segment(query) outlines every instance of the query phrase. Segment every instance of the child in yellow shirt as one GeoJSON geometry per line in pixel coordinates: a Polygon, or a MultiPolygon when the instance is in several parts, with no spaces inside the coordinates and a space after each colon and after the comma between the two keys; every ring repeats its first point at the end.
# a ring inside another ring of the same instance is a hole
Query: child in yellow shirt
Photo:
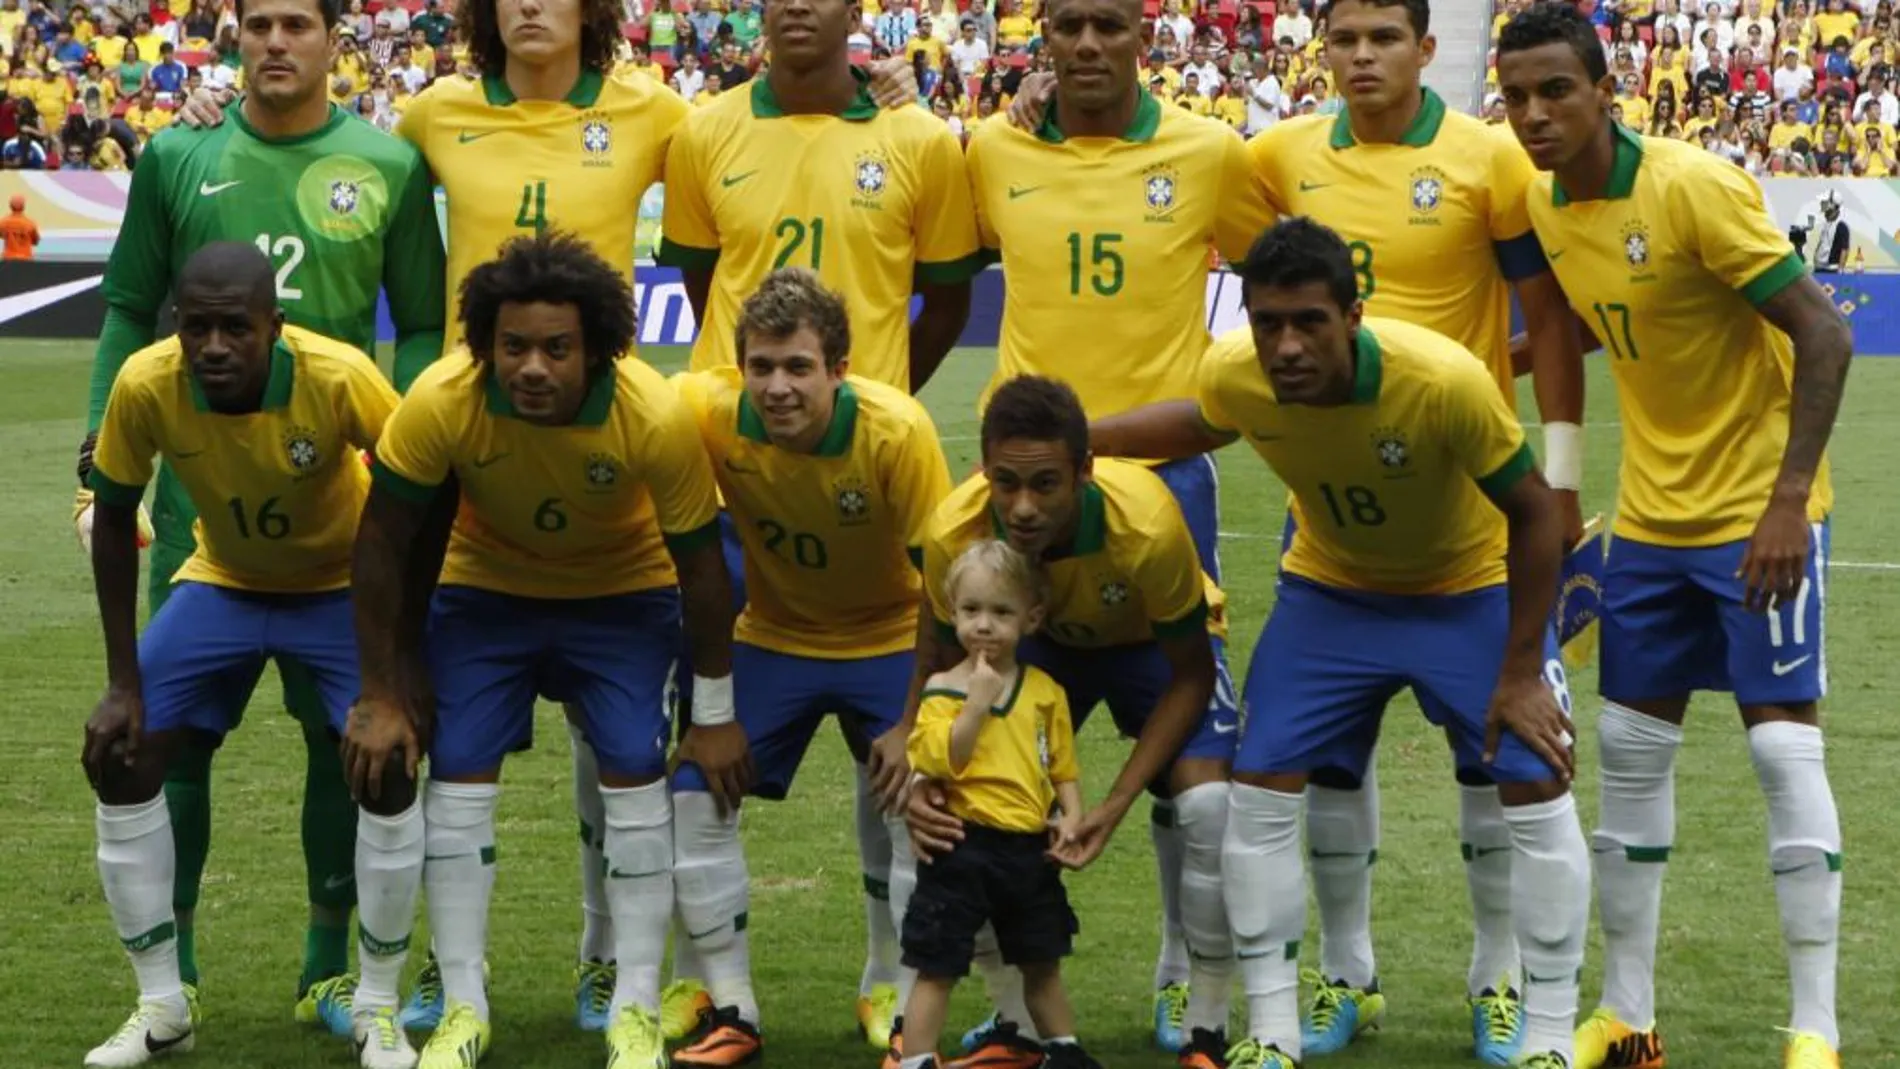
{"type": "Polygon", "coordinates": [[[919,973],[903,1014],[903,1064],[909,1069],[937,1069],[936,1051],[950,995],[971,964],[976,934],[991,924],[1004,961],[1021,972],[1029,1015],[1046,1044],[1046,1069],[1100,1069],[1075,1040],[1075,1017],[1060,977],[1060,960],[1070,954],[1078,927],[1054,858],[1073,837],[1082,812],[1071,719],[1065,692],[1044,672],[1016,661],[1018,640],[1039,628],[1046,607],[1041,576],[1026,558],[1001,541],[981,541],[966,549],[949,568],[944,584],[965,661],[928,679],[907,751],[914,772],[944,784],[949,811],[964,821],[964,837],[951,850],[919,868],[918,882],[902,927],[903,963],[919,973]]]}

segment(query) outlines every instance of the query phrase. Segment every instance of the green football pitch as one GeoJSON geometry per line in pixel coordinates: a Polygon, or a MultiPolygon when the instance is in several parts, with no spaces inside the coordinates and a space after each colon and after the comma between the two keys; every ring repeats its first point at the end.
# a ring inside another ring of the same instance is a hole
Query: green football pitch
{"type": "MultiPolygon", "coordinates": [[[[78,764],[82,724],[103,687],[103,661],[89,572],[67,521],[91,345],[10,342],[0,364],[0,502],[17,538],[0,544],[0,751],[7,758],[0,793],[11,829],[0,852],[0,1048],[9,1067],[73,1066],[132,1009],[133,979],[111,930],[93,862],[93,805],[78,764]]],[[[1900,466],[1900,361],[1862,360],[1856,365],[1832,451],[1839,504],[1829,585],[1831,774],[1842,812],[1848,861],[1840,981],[1845,1059],[1855,1066],[1900,1064],[1900,1036],[1886,1017],[1896,1006],[1896,859],[1900,838],[1891,792],[1900,728],[1892,696],[1900,692],[1900,502],[1891,489],[1900,466]]],[[[1665,901],[1658,1007],[1673,1066],[1691,1069],[1778,1065],[1787,982],[1766,857],[1763,804],[1731,703],[1699,697],[1678,767],[1679,835],[1665,901]]],[[[292,1023],[290,1011],[302,948],[303,872],[297,838],[303,745],[268,672],[250,714],[215,764],[215,836],[198,923],[205,1018],[198,1049],[178,1064],[243,1069],[354,1064],[348,1044],[292,1023]]],[[[846,750],[828,730],[809,757],[790,803],[749,805],[745,821],[753,883],[751,942],[771,1065],[791,1069],[875,1065],[856,1035],[853,1008],[864,940],[846,750]]],[[[1467,898],[1456,838],[1456,801],[1444,745],[1405,698],[1394,704],[1383,741],[1384,833],[1374,901],[1382,980],[1391,1003],[1384,1030],[1323,1064],[1380,1064],[1436,1069],[1470,1065],[1463,982],[1469,947],[1467,898]]],[[[543,709],[540,747],[508,763],[498,832],[501,855],[490,942],[496,1069],[550,1069],[602,1064],[601,1040],[573,1030],[570,973],[580,924],[568,750],[557,712],[543,709]]],[[[1157,1068],[1172,1062],[1150,1047],[1148,1019],[1158,906],[1144,807],[1138,807],[1098,865],[1069,882],[1083,928],[1068,974],[1086,1041],[1109,1066],[1157,1068]]],[[[1238,448],[1222,455],[1225,565],[1238,678],[1272,599],[1273,543],[1282,522],[1283,492],[1254,456],[1238,448]]],[[[959,350],[925,392],[957,475],[969,472],[976,453],[974,399],[994,360],[991,350],[959,350]]],[[[1588,506],[1611,504],[1617,451],[1616,404],[1601,359],[1591,361],[1588,506]]],[[[1595,815],[1595,673],[1572,679],[1581,730],[1581,806],[1588,829],[1595,815]]],[[[1101,717],[1081,735],[1085,792],[1097,797],[1127,750],[1101,717]]],[[[973,1022],[983,1013],[975,980],[960,989],[952,1023],[973,1022]]],[[[1583,1008],[1593,1007],[1601,967],[1593,936],[1583,1008]]],[[[684,352],[649,349],[646,356],[671,371],[684,352]]]]}

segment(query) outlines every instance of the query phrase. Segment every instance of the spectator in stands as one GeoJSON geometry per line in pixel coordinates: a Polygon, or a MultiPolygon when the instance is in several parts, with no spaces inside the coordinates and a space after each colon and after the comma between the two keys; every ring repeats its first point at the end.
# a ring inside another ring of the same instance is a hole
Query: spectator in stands
{"type": "Polygon", "coordinates": [[[1768,69],[1762,65],[1756,53],[1747,47],[1738,47],[1735,52],[1735,62],[1731,68],[1729,90],[1730,94],[1763,95],[1771,93],[1773,88],[1772,77],[1768,69]]]}
{"type": "Polygon", "coordinates": [[[44,69],[40,80],[35,87],[33,99],[39,114],[48,117],[49,121],[57,125],[68,112],[74,100],[72,84],[62,69],[55,66],[49,66],[44,69]]]}
{"type": "Polygon", "coordinates": [[[1163,26],[1172,33],[1174,39],[1184,47],[1191,41],[1194,30],[1193,21],[1182,11],[1180,0],[1163,0],[1160,10],[1154,21],[1157,38],[1163,26]]]}
{"type": "Polygon", "coordinates": [[[950,46],[949,54],[956,64],[961,77],[974,77],[986,66],[991,56],[989,45],[980,34],[977,20],[967,15],[960,22],[960,38],[950,46]]]}
{"type": "Polygon", "coordinates": [[[1194,78],[1196,89],[1200,95],[1210,98],[1224,82],[1220,69],[1211,62],[1207,48],[1197,46],[1191,50],[1189,61],[1182,69],[1184,81],[1190,77],[1194,78]]]}
{"type": "Polygon", "coordinates": [[[158,56],[160,44],[164,43],[166,37],[157,30],[150,15],[143,12],[134,15],[130,40],[138,45],[140,56],[151,62],[158,56]]]}
{"type": "Polygon", "coordinates": [[[1270,38],[1269,31],[1261,19],[1258,7],[1252,4],[1243,4],[1240,9],[1234,35],[1236,48],[1249,53],[1259,53],[1270,38]]]}
{"type": "Polygon", "coordinates": [[[890,0],[885,11],[876,18],[874,25],[876,41],[893,55],[902,54],[909,56],[908,46],[919,31],[920,18],[910,0],[890,0]]]}
{"type": "MultiPolygon", "coordinates": [[[[432,53],[426,51],[419,53],[407,46],[398,46],[389,73],[392,80],[399,82],[406,93],[413,96],[426,87],[431,79],[430,73],[416,64],[418,55],[426,57],[432,53]]],[[[651,68],[649,72],[658,80],[665,81],[657,65],[651,63],[645,46],[634,45],[635,64],[640,67],[651,68]]]]}
{"type": "Polygon", "coordinates": [[[999,56],[1026,50],[1032,38],[1036,36],[1036,25],[1023,11],[1017,0],[998,0],[997,37],[996,51],[999,56]]]}
{"type": "Polygon", "coordinates": [[[1882,128],[1873,128],[1866,131],[1860,151],[1855,160],[1854,171],[1857,175],[1878,178],[1889,177],[1900,172],[1900,165],[1888,143],[1882,128]]]}
{"type": "MultiPolygon", "coordinates": [[[[915,63],[920,55],[930,70],[940,73],[948,53],[948,45],[935,34],[936,22],[934,17],[926,13],[919,14],[916,32],[905,46],[905,52],[915,63]]],[[[920,93],[927,101],[929,94],[920,87],[920,93]]]]}
{"type": "Polygon", "coordinates": [[[1856,99],[1854,110],[1857,115],[1865,108],[1875,108],[1873,120],[1883,125],[1892,126],[1900,122],[1900,99],[1893,92],[1883,72],[1869,73],[1866,82],[1866,90],[1856,99]]]}
{"type": "Polygon", "coordinates": [[[183,37],[186,47],[191,50],[203,50],[208,48],[215,37],[219,20],[219,10],[208,0],[195,0],[185,18],[183,25],[183,37]]]}
{"type": "Polygon", "coordinates": [[[745,60],[744,53],[736,41],[728,40],[721,48],[718,61],[708,73],[709,77],[717,75],[721,89],[732,89],[748,81],[751,76],[751,71],[745,60]]]}
{"type": "Polygon", "coordinates": [[[14,47],[20,32],[26,21],[26,12],[21,6],[18,0],[0,0],[0,50],[10,59],[14,58],[14,47]]]}
{"type": "Polygon", "coordinates": [[[1814,168],[1821,174],[1833,173],[1835,162],[1848,162],[1850,158],[1848,150],[1842,140],[1842,129],[1837,126],[1824,126],[1821,131],[1819,143],[1811,157],[1814,168]]]}
{"type": "Polygon", "coordinates": [[[1694,76],[1691,83],[1692,95],[1698,98],[1705,97],[1722,97],[1727,94],[1729,86],[1729,76],[1724,54],[1717,50],[1710,50],[1706,55],[1704,66],[1694,76]]]}
{"type": "Polygon", "coordinates": [[[1605,42],[1606,57],[1613,61],[1627,57],[1638,70],[1644,69],[1648,55],[1648,48],[1638,35],[1638,27],[1635,21],[1626,19],[1619,23],[1610,41],[1605,42]]]}
{"type": "Polygon", "coordinates": [[[932,63],[930,54],[922,49],[913,49],[908,52],[912,67],[914,79],[918,86],[919,102],[928,106],[941,77],[938,67],[932,63]]]}
{"type": "Polygon", "coordinates": [[[145,86],[150,64],[142,60],[142,51],[136,42],[127,42],[123,52],[124,58],[117,68],[117,97],[127,98],[137,95],[145,86]]]}
{"type": "Polygon", "coordinates": [[[124,119],[133,130],[141,147],[148,143],[152,135],[170,125],[173,119],[172,113],[160,107],[156,99],[155,90],[148,86],[139,91],[137,98],[124,114],[124,119]]]}
{"type": "Polygon", "coordinates": [[[1856,36],[1861,20],[1860,14],[1848,7],[1847,0],[1828,0],[1825,10],[1816,14],[1813,21],[1822,40],[1831,42],[1838,38],[1845,38],[1851,41],[1856,36]]]}
{"type": "Polygon", "coordinates": [[[36,107],[29,98],[16,101],[16,132],[0,146],[0,167],[11,169],[43,170],[47,163],[46,144],[48,140],[36,107]]]}
{"type": "Polygon", "coordinates": [[[647,20],[648,38],[649,47],[656,52],[674,52],[677,42],[679,25],[687,20],[678,19],[668,2],[663,0],[653,4],[647,20]]]}
{"type": "Polygon", "coordinates": [[[216,40],[214,60],[196,69],[203,73],[204,84],[209,88],[218,89],[235,88],[240,72],[241,62],[237,46],[237,30],[234,23],[226,22],[220,24],[216,40]]]}
{"type": "Polygon", "coordinates": [[[448,41],[454,24],[453,19],[441,11],[441,0],[427,0],[423,11],[411,19],[411,31],[420,30],[431,48],[438,46],[448,41]]]}
{"type": "Polygon", "coordinates": [[[682,56],[671,81],[674,89],[689,103],[704,89],[706,82],[706,73],[699,68],[699,58],[696,51],[689,51],[682,56]]]}
{"type": "Polygon", "coordinates": [[[704,58],[704,46],[689,20],[680,20],[676,25],[675,39],[671,49],[676,65],[683,61],[684,57],[689,54],[704,58]]]}
{"type": "Polygon", "coordinates": [[[406,43],[403,39],[392,34],[388,26],[380,22],[374,24],[364,50],[371,66],[386,68],[393,63],[395,46],[399,43],[406,43]]]}
{"type": "Polygon", "coordinates": [[[1250,81],[1248,91],[1248,115],[1246,132],[1250,137],[1271,127],[1284,116],[1285,100],[1285,84],[1274,69],[1285,57],[1277,57],[1272,67],[1261,61],[1259,74],[1250,81]]]}
{"type": "Polygon", "coordinates": [[[1192,70],[1184,71],[1182,91],[1173,103],[1195,114],[1205,116],[1210,115],[1212,111],[1212,100],[1202,90],[1199,73],[1192,70]]]}
{"type": "Polygon", "coordinates": [[[735,0],[734,6],[724,21],[724,25],[730,28],[732,36],[749,55],[756,51],[762,32],[762,18],[754,0],[735,0]]]}
{"type": "Polygon", "coordinates": [[[410,27],[410,14],[406,4],[394,0],[386,0],[375,16],[374,24],[387,26],[390,32],[399,37],[408,35],[410,27]]]}
{"type": "Polygon", "coordinates": [[[1772,81],[1772,89],[1777,99],[1785,101],[1797,98],[1804,87],[1812,88],[1814,72],[1801,62],[1801,56],[1796,49],[1788,48],[1783,50],[1780,67],[1775,71],[1772,81]]]}
{"type": "Polygon", "coordinates": [[[710,41],[716,37],[720,26],[724,21],[724,13],[715,8],[711,0],[694,0],[693,9],[686,17],[686,21],[691,23],[699,40],[710,41]]]}
{"type": "Polygon", "coordinates": [[[1305,4],[1299,0],[1290,0],[1277,13],[1272,26],[1272,37],[1275,42],[1290,38],[1295,50],[1302,49],[1313,39],[1316,25],[1305,9],[1305,4]]]}
{"type": "Polygon", "coordinates": [[[26,197],[15,193],[10,199],[10,212],[4,219],[0,219],[0,237],[4,237],[4,251],[0,253],[0,260],[30,260],[34,258],[35,248],[41,241],[41,234],[36,224],[26,213],[26,197]]]}
{"type": "Polygon", "coordinates": [[[1652,136],[1667,137],[1680,137],[1681,128],[1675,103],[1669,99],[1655,103],[1645,132],[1652,136]]]}
{"type": "Polygon", "coordinates": [[[186,72],[185,65],[175,58],[175,48],[169,41],[160,45],[158,62],[153,65],[147,75],[149,83],[157,93],[160,100],[168,102],[174,100],[183,88],[186,72]]]}
{"type": "Polygon", "coordinates": [[[374,23],[373,16],[366,11],[364,0],[349,0],[346,11],[339,21],[337,28],[340,31],[346,28],[365,38],[372,34],[374,23]]]}
{"type": "Polygon", "coordinates": [[[946,93],[940,92],[931,101],[932,112],[949,126],[952,132],[961,140],[965,138],[966,134],[961,122],[954,112],[953,106],[946,93]]]}
{"type": "Polygon", "coordinates": [[[77,71],[83,68],[89,53],[87,46],[76,39],[71,31],[63,27],[57,31],[52,51],[54,64],[65,70],[77,71]]]}

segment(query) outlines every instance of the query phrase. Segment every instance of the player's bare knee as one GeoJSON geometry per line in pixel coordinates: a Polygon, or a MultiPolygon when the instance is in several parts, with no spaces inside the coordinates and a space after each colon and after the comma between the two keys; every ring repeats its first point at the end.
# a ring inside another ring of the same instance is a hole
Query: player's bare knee
{"type": "Polygon", "coordinates": [[[359,799],[359,804],[363,810],[379,817],[396,817],[406,812],[416,804],[419,788],[416,778],[410,775],[400,762],[393,762],[386,766],[378,786],[378,790],[359,799]]]}
{"type": "Polygon", "coordinates": [[[131,762],[127,762],[123,742],[115,742],[110,746],[99,765],[95,788],[98,801],[107,806],[127,806],[147,803],[162,794],[164,779],[164,764],[155,747],[142,747],[131,762]]]}
{"type": "Polygon", "coordinates": [[[1739,711],[1745,729],[1751,729],[1762,724],[1776,722],[1791,722],[1819,728],[1819,717],[1818,704],[1814,702],[1784,704],[1740,705],[1739,711]]]}
{"type": "Polygon", "coordinates": [[[1545,803],[1561,798],[1569,792],[1568,784],[1554,779],[1549,781],[1501,783],[1498,787],[1500,801],[1507,808],[1545,803]]]}
{"type": "Polygon", "coordinates": [[[1363,788],[1362,778],[1342,769],[1330,768],[1313,769],[1308,781],[1314,786],[1337,791],[1356,792],[1363,788]]]}

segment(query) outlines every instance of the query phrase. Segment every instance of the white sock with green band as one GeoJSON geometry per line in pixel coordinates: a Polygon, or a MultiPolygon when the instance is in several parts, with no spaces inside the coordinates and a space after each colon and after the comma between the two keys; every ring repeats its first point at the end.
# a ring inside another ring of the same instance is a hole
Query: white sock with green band
{"type": "Polygon", "coordinates": [[[169,813],[162,793],[147,802],[125,806],[96,806],[97,862],[104,893],[120,939],[129,956],[137,978],[141,1002],[173,1004],[181,1013],[184,1009],[172,901],[176,862],[169,813]]]}

